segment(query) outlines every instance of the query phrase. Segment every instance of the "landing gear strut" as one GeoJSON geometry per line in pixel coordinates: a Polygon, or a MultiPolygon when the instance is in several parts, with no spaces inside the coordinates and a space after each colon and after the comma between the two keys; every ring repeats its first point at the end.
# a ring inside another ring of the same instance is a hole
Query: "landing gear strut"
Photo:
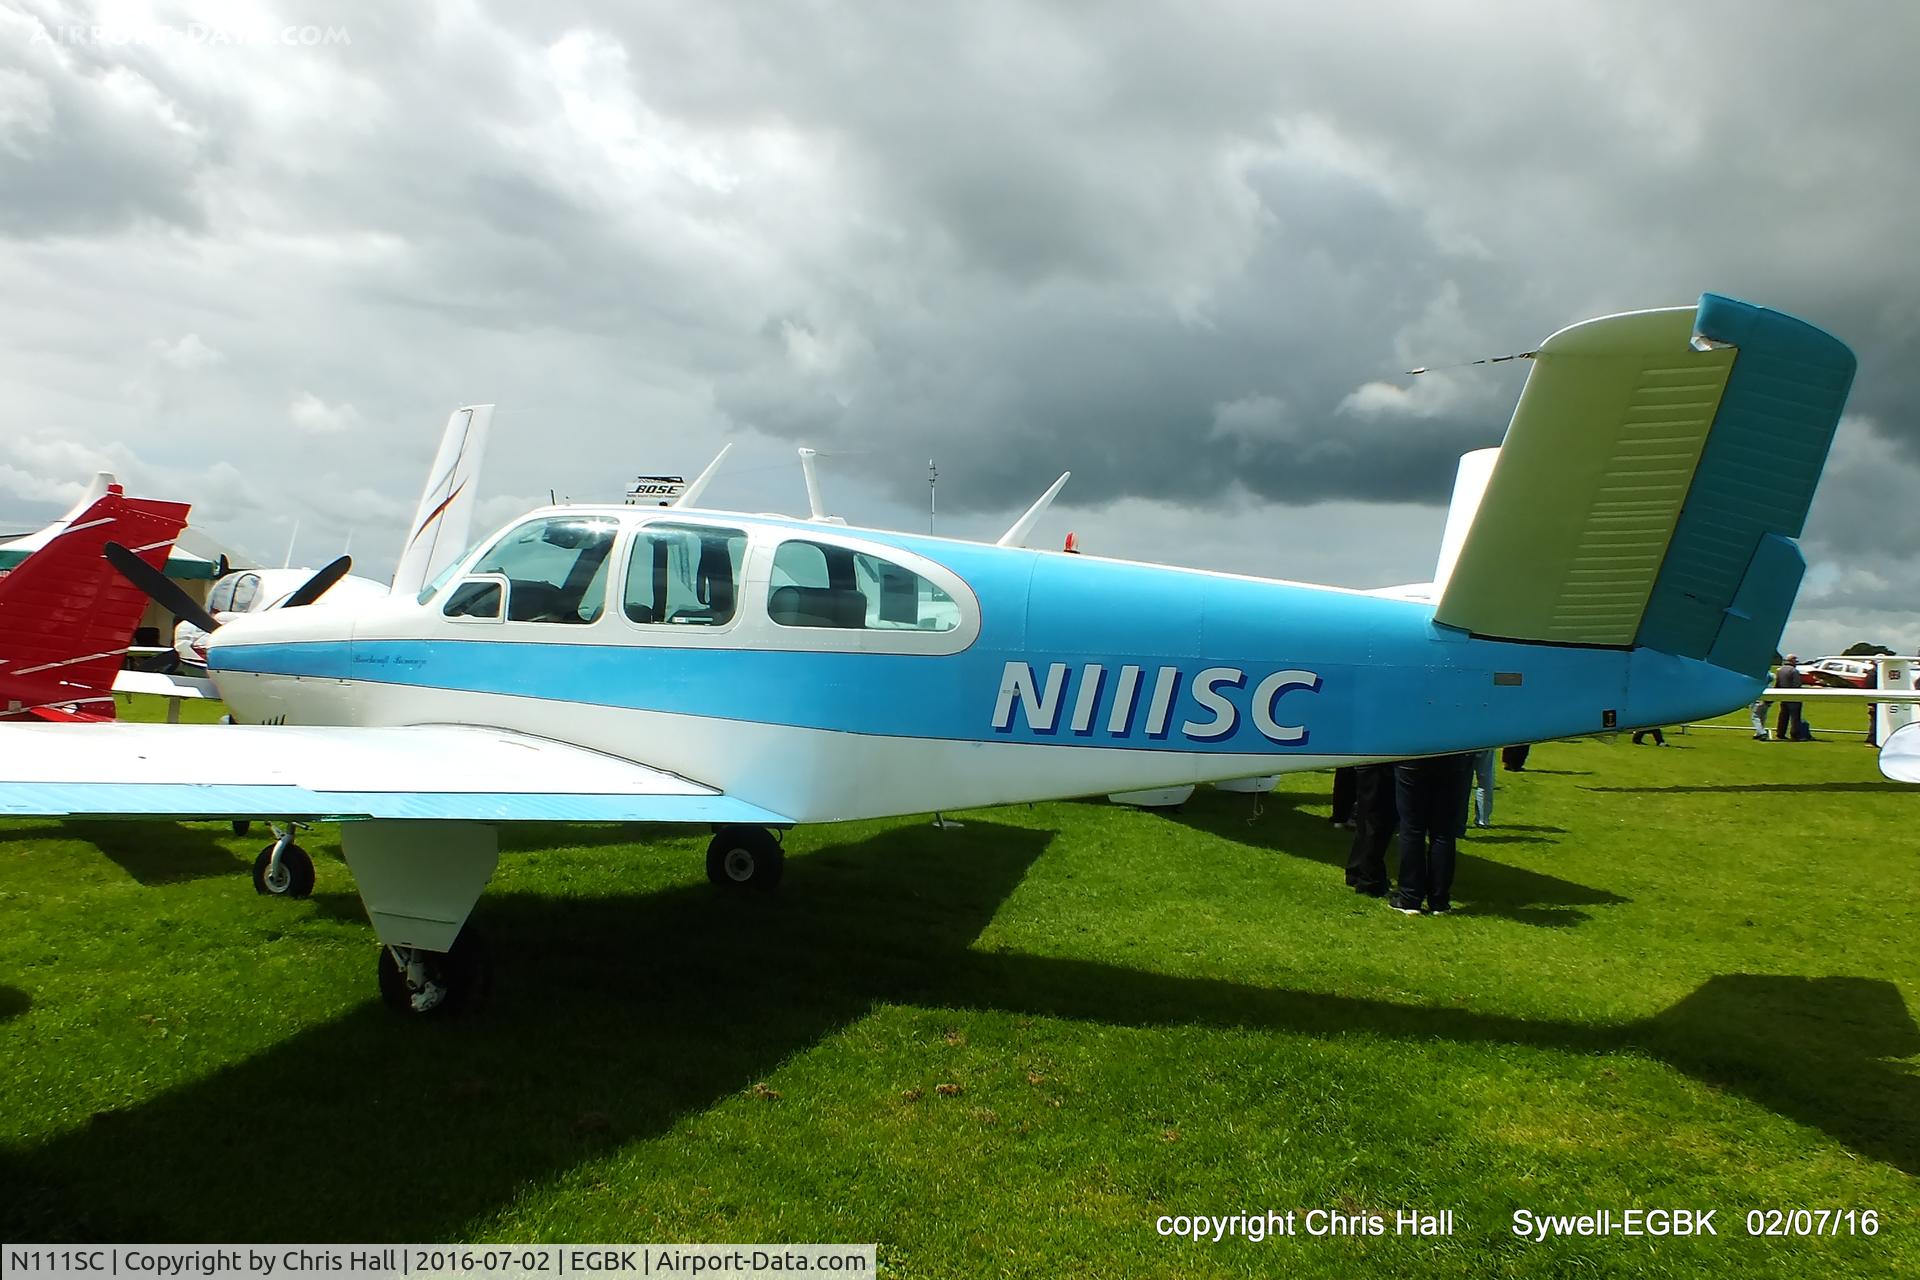
{"type": "Polygon", "coordinates": [[[292,840],[300,824],[290,822],[284,825],[271,823],[276,839],[263,849],[253,865],[253,881],[257,894],[289,897],[298,899],[310,897],[315,883],[315,871],[310,856],[292,840]]]}
{"type": "Polygon", "coordinates": [[[784,854],[780,843],[771,831],[762,827],[734,825],[721,827],[711,841],[707,853],[707,873],[713,884],[732,890],[770,890],[780,883],[784,868],[784,854]]]}
{"type": "Polygon", "coordinates": [[[442,1017],[471,1009],[482,1001],[490,985],[491,972],[483,939],[474,928],[464,927],[449,952],[441,953],[408,946],[383,946],[380,951],[378,975],[379,988],[384,1002],[395,1011],[415,1017],[442,1017]]]}

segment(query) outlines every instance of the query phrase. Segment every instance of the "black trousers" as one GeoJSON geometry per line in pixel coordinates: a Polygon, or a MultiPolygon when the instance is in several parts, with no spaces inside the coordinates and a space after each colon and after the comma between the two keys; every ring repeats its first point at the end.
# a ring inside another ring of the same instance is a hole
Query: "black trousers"
{"type": "Polygon", "coordinates": [[[1376,896],[1384,894],[1389,887],[1385,854],[1398,826],[1395,796],[1394,765],[1385,764],[1356,767],[1354,813],[1356,827],[1346,870],[1346,883],[1358,891],[1376,896]]]}
{"type": "Polygon", "coordinates": [[[1450,755],[1400,763],[1395,770],[1400,845],[1399,884],[1392,898],[1395,906],[1418,908],[1423,905],[1436,912],[1450,909],[1450,893],[1457,861],[1457,832],[1460,813],[1471,784],[1472,756],[1450,755]]]}
{"type": "Polygon", "coordinates": [[[1802,722],[1803,703],[1782,701],[1779,705],[1778,715],[1776,723],[1776,736],[1782,741],[1791,741],[1799,736],[1799,727],[1802,722]]]}
{"type": "Polygon", "coordinates": [[[1332,787],[1332,812],[1329,821],[1336,825],[1342,824],[1353,817],[1356,783],[1354,766],[1335,769],[1332,787]]]}
{"type": "Polygon", "coordinates": [[[1501,752],[1502,764],[1507,771],[1522,771],[1524,767],[1530,752],[1530,744],[1520,744],[1504,747],[1501,752]]]}

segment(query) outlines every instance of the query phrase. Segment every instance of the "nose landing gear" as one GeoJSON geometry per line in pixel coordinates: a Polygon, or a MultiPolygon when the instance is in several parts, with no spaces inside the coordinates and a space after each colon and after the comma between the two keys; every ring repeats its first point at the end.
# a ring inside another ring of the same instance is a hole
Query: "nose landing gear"
{"type": "Polygon", "coordinates": [[[315,883],[315,870],[310,856],[293,841],[294,835],[301,824],[291,822],[284,824],[271,824],[276,840],[264,848],[256,859],[253,868],[253,881],[256,892],[263,895],[289,897],[298,899],[310,897],[315,883]]]}

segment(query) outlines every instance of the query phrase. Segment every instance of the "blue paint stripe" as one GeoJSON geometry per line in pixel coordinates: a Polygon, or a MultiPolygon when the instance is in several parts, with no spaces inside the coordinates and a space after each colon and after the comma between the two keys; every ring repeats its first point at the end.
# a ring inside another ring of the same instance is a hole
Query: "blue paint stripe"
{"type": "MultiPolygon", "coordinates": [[[[227,646],[216,650],[231,668],[515,696],[844,733],[925,740],[1033,742],[1072,748],[1369,756],[1417,755],[1466,745],[1532,740],[1600,730],[1604,711],[1657,723],[1723,712],[1750,697],[1746,678],[1716,667],[1655,654],[1476,641],[1423,644],[1408,660],[1369,662],[1366,648],[1343,643],[1339,662],[1215,660],[1179,663],[1183,675],[1165,738],[1151,738],[1148,708],[1160,661],[1107,653],[1008,654],[979,651],[945,657],[562,645],[507,641],[384,641],[346,645],[227,646]],[[1051,661],[1067,664],[1052,734],[1036,728],[1018,708],[1005,731],[993,729],[994,711],[1005,661],[1030,661],[1042,686],[1051,661]],[[1320,689],[1290,688],[1273,705],[1277,722],[1307,729],[1304,742],[1271,742],[1253,724],[1250,695],[1267,674],[1293,668],[1314,671],[1320,689]],[[1205,666],[1240,666],[1249,677],[1238,686],[1220,686],[1238,712],[1233,732],[1209,741],[1181,732],[1187,721],[1212,726],[1215,712],[1193,699],[1193,679],[1205,666]],[[1133,719],[1122,736],[1107,732],[1124,665],[1143,666],[1133,719]],[[1067,732],[1082,680],[1096,664],[1105,675],[1089,734],[1067,732]],[[1494,672],[1524,673],[1520,687],[1495,685],[1494,672]]],[[[636,740],[629,754],[646,759],[646,743],[636,740]]]]}

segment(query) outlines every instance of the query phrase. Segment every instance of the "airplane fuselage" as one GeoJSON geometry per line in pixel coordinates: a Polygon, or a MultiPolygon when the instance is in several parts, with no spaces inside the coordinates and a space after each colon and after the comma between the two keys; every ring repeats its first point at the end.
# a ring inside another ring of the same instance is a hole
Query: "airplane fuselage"
{"type": "Polygon", "coordinates": [[[891,815],[1219,780],[1532,741],[1716,715],[1750,701],[1764,681],[1654,651],[1499,642],[1434,624],[1432,604],[1272,580],[727,513],[621,507],[564,507],[533,513],[479,547],[427,598],[340,609],[322,605],[242,619],[216,633],[208,652],[210,671],[238,721],[301,724],[485,724],[573,743],[671,771],[803,822],[891,815]],[[493,545],[536,521],[608,521],[615,530],[598,575],[603,602],[590,618],[470,618],[447,613],[493,545]],[[689,615],[664,623],[639,598],[661,590],[661,566],[641,563],[650,527],[744,534],[724,624],[689,615]],[[782,544],[798,542],[882,567],[852,615],[782,615],[782,544]],[[919,583],[922,613],[914,620],[911,582],[919,583]]]}

